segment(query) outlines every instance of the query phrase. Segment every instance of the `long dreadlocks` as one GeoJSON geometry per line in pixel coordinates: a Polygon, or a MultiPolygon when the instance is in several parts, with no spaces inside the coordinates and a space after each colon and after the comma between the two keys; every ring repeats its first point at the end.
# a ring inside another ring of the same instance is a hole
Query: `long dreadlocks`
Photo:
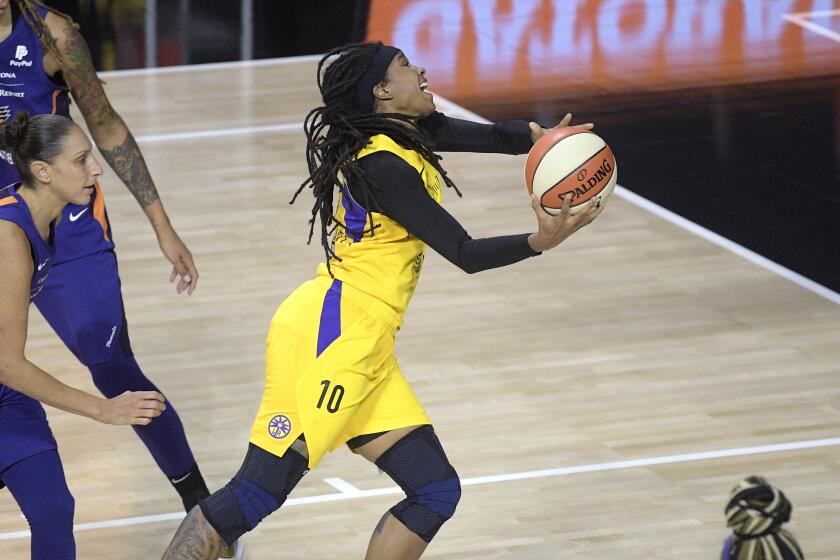
{"type": "MultiPolygon", "coordinates": [[[[366,71],[371,65],[377,52],[383,45],[379,42],[350,44],[332,50],[320,60],[317,68],[318,84],[324,105],[309,112],[304,122],[304,130],[307,138],[306,155],[310,175],[295,192],[291,204],[306,187],[311,188],[315,199],[311,215],[308,242],[312,240],[316,218],[320,218],[321,239],[328,265],[332,257],[338,258],[328,240],[337,227],[347,228],[334,218],[333,199],[335,189],[342,187],[342,177],[345,184],[353,183],[354,191],[361,194],[361,203],[369,210],[379,209],[373,190],[371,181],[357,163],[355,155],[367,145],[371,136],[385,134],[404,148],[417,152],[436,169],[447,186],[454,188],[457,194],[462,195],[440,164],[441,157],[433,152],[431,137],[415,125],[416,116],[393,113],[375,113],[361,108],[357,101],[357,89],[366,71]]],[[[374,233],[372,213],[368,212],[369,229],[361,233],[374,233]]]]}

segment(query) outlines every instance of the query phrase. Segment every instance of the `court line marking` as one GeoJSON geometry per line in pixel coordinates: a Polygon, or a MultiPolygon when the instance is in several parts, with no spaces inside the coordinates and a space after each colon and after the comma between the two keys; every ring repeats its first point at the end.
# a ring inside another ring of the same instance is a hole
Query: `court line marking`
{"type": "MultiPolygon", "coordinates": [[[[814,281],[748,249],[671,211],[620,186],[616,186],[614,193],[618,196],[639,207],[722,248],[799,286],[840,306],[840,294],[814,281]]],[[[463,117],[485,123],[492,122],[444,98],[437,98],[437,105],[449,108],[448,114],[456,115],[460,113],[463,117]]],[[[448,111],[441,108],[444,113],[448,111]]],[[[840,10],[835,11],[840,15],[840,10]]]]}
{"type": "MultiPolygon", "coordinates": [[[[840,294],[753,251],[734,242],[626,189],[618,185],[615,190],[616,195],[641,208],[728,251],[833,303],[840,305],[840,294]]],[[[303,122],[248,127],[138,136],[136,140],[142,143],[160,142],[229,136],[243,134],[259,134],[275,132],[303,131],[303,122]]],[[[486,123],[491,122],[473,112],[466,109],[445,98],[437,96],[436,103],[441,111],[454,116],[486,123]]]]}
{"type": "Polygon", "coordinates": [[[362,491],[350,483],[341,478],[335,477],[322,479],[323,481],[332,486],[341,492],[346,495],[359,495],[362,491]]]}
{"type": "Polygon", "coordinates": [[[831,10],[812,11],[806,12],[801,12],[786,14],[787,16],[804,17],[822,17],[829,16],[840,15],[840,9],[833,9],[831,10]]]}
{"type": "Polygon", "coordinates": [[[840,15],[840,10],[825,10],[827,11],[805,12],[787,14],[782,17],[786,20],[800,26],[831,40],[840,43],[840,34],[830,29],[808,20],[815,17],[836,16],[840,15]]]}
{"type": "MultiPolygon", "coordinates": [[[[269,125],[190,131],[170,133],[139,135],[134,138],[138,143],[149,143],[212,138],[236,135],[261,134],[276,132],[303,131],[303,122],[294,122],[269,125]]],[[[458,116],[481,122],[491,122],[446,99],[438,96],[436,101],[443,107],[443,111],[454,116],[458,116]]]]}
{"type": "Polygon", "coordinates": [[[171,141],[221,137],[235,135],[260,134],[276,132],[303,131],[303,122],[297,122],[295,123],[283,123],[279,124],[221,129],[212,129],[208,130],[173,133],[142,135],[134,137],[136,141],[142,143],[164,142],[171,141]]]}
{"type": "MultiPolygon", "coordinates": [[[[465,486],[642,467],[739,456],[835,446],[840,445],[840,438],[824,439],[656,457],[650,458],[584,465],[462,479],[461,484],[465,486]]],[[[615,189],[617,195],[646,210],[789,280],[840,305],[840,295],[725,238],[675,214],[619,186],[615,189]]],[[[323,480],[338,489],[339,493],[288,499],[283,507],[346,500],[401,493],[401,488],[394,486],[363,491],[339,478],[328,478],[323,480]]],[[[302,128],[302,122],[267,126],[155,135],[139,136],[136,140],[149,142],[239,134],[284,131],[302,128]]],[[[177,520],[185,517],[183,512],[150,515],[78,524],[74,525],[74,531],[81,531],[177,520]]],[[[490,121],[442,97],[437,97],[441,110],[486,123],[490,121]]],[[[196,65],[201,69],[245,65],[263,65],[286,59],[271,59],[241,63],[227,63],[196,65]]],[[[0,541],[30,537],[30,531],[0,532],[0,541]]],[[[158,71],[189,71],[192,66],[117,72],[122,73],[154,73],[158,71]]],[[[318,56],[294,58],[314,60],[318,56]]]]}
{"type": "MultiPolygon", "coordinates": [[[[762,454],[840,446],[840,438],[821,439],[777,444],[764,445],[635,459],[520,472],[496,475],[474,477],[461,479],[461,486],[468,486],[579,474],[627,469],[762,454]]],[[[339,478],[329,478],[323,480],[339,489],[338,493],[325,494],[289,499],[284,503],[284,507],[360,499],[388,495],[398,495],[403,492],[398,486],[391,486],[367,490],[361,490],[339,478]]],[[[186,515],[182,512],[124,518],[78,524],[74,525],[74,532],[116,527],[120,527],[179,520],[186,515]]],[[[29,531],[0,532],[0,541],[25,538],[31,536],[29,531]]]]}
{"type": "Polygon", "coordinates": [[[287,57],[225,62],[157,67],[106,71],[98,72],[97,75],[102,78],[130,76],[163,74],[212,70],[280,65],[317,61],[324,55],[322,54],[287,57]]]}
{"type": "Polygon", "coordinates": [[[835,304],[840,305],[840,294],[820,284],[742,246],[720,235],[678,215],[618,185],[615,190],[615,194],[635,205],[726,250],[799,286],[835,304]]]}

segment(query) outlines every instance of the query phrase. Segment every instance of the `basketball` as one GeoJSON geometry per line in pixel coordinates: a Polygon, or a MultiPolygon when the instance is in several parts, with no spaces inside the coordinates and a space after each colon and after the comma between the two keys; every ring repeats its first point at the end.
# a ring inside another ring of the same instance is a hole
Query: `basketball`
{"type": "Polygon", "coordinates": [[[564,195],[571,194],[571,214],[577,213],[592,199],[598,197],[602,200],[612,193],[617,181],[617,167],[612,150],[601,137],[583,128],[565,127],[548,132],[535,143],[528,154],[525,169],[525,179],[528,192],[537,195],[543,208],[551,214],[558,215],[562,209],[564,195]]]}

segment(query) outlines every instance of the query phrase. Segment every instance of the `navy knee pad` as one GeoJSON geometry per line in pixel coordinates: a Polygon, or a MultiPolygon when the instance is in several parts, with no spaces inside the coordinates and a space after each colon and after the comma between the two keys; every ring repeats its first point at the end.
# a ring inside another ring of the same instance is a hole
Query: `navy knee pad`
{"type": "Polygon", "coordinates": [[[205,517],[225,542],[230,545],[245,533],[256,527],[260,521],[278,509],[285,501],[288,495],[308,470],[308,460],[292,448],[288,449],[282,457],[278,457],[250,443],[248,451],[239,471],[227,485],[199,504],[205,517]]]}
{"type": "Polygon", "coordinates": [[[400,522],[426,542],[430,542],[445,521],[453,516],[461,495],[460,481],[456,472],[449,462],[432,426],[425,425],[409,433],[380,456],[376,463],[377,467],[390,476],[406,493],[406,499],[394,506],[390,511],[400,522]]]}

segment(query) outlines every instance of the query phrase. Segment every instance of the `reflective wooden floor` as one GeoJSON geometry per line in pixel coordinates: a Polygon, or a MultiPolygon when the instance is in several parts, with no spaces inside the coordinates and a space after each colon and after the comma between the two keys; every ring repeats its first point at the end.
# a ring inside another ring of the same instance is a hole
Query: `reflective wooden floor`
{"type": "MultiPolygon", "coordinates": [[[[836,521],[840,516],[840,439],[840,399],[838,382],[840,307],[615,195],[598,221],[552,252],[513,267],[467,276],[431,253],[397,345],[401,365],[432,418],[454,465],[467,483],[456,517],[444,527],[424,557],[447,559],[586,559],[715,558],[726,535],[722,511],[729,489],[745,475],[762,474],[785,491],[795,506],[792,527],[810,560],[840,558],[836,521]]],[[[140,210],[111,174],[103,179],[119,257],[130,330],[139,362],[178,409],[207,481],[214,489],[228,481],[243,459],[250,425],[261,396],[264,336],[276,306],[297,284],[311,277],[323,253],[306,242],[309,196],[292,207],[287,202],[304,177],[303,134],[296,128],[243,132],[240,128],[299,123],[317,100],[312,59],[282,63],[106,76],[110,97],[138,137],[174,222],[195,254],[202,276],[194,296],[178,298],[167,281],[168,269],[140,210]]],[[[157,559],[176,529],[178,519],[141,518],[179,512],[180,501],[129,428],[109,427],[53,410],[48,411],[75,499],[79,559],[157,559]],[[122,519],[112,527],[85,525],[122,519]]],[[[249,559],[361,558],[375,521],[398,497],[363,491],[393,486],[368,463],[342,449],[305,477],[290,502],[248,536],[249,559]],[[344,494],[324,480],[338,477],[360,490],[344,494]]],[[[446,155],[444,163],[465,194],[463,200],[447,192],[446,205],[474,237],[529,231],[535,225],[522,182],[523,156],[446,155]]],[[[28,357],[66,382],[94,391],[90,378],[33,310],[28,357]]],[[[26,526],[7,490],[0,492],[0,544],[6,558],[27,558],[26,526]]]]}
{"type": "Polygon", "coordinates": [[[595,123],[616,152],[625,187],[840,294],[840,219],[840,31],[840,0],[534,0],[467,2],[456,0],[371,0],[368,37],[400,45],[411,59],[427,67],[430,84],[445,95],[491,119],[528,118],[552,124],[568,111],[595,123]]]}

